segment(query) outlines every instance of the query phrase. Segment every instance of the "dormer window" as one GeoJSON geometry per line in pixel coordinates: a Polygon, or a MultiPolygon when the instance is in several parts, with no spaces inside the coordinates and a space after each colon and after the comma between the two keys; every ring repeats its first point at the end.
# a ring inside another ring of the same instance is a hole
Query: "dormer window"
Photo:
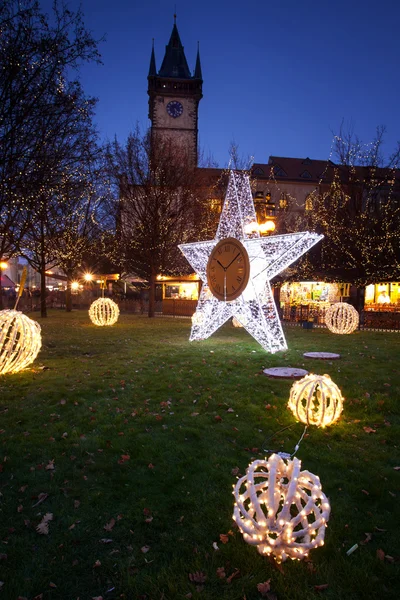
{"type": "Polygon", "coordinates": [[[299,176],[302,178],[307,179],[311,179],[312,177],[308,170],[306,170],[299,176]]]}

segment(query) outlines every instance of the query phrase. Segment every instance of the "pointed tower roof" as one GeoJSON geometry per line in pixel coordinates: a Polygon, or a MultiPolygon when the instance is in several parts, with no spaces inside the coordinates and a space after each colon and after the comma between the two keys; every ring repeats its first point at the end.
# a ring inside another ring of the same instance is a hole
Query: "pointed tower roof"
{"type": "Polygon", "coordinates": [[[190,79],[191,75],[180,38],[175,21],[173,27],[169,42],[166,48],[165,55],[158,75],[162,77],[186,79],[190,79]]]}
{"type": "Polygon", "coordinates": [[[194,76],[195,79],[199,79],[202,80],[202,73],[200,60],[199,47],[199,43],[198,41],[198,46],[196,62],[194,76]]]}
{"type": "Polygon", "coordinates": [[[157,74],[156,69],[156,65],[154,47],[154,37],[153,39],[152,46],[152,50],[151,55],[150,64],[148,76],[151,77],[156,76],[157,74]]]}

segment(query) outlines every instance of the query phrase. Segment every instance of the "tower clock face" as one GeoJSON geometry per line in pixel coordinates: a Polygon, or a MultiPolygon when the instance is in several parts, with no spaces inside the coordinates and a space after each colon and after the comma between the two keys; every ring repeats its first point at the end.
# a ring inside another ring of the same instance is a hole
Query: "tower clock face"
{"type": "Polygon", "coordinates": [[[183,107],[181,103],[177,101],[171,101],[167,104],[166,109],[168,114],[173,118],[177,118],[181,116],[183,112],[183,107]]]}
{"type": "Polygon", "coordinates": [[[248,254],[245,248],[241,242],[235,238],[226,238],[217,243],[209,257],[206,270],[208,284],[211,292],[218,299],[222,301],[231,301],[239,297],[245,289],[248,283],[250,272],[250,264],[248,254]]]}

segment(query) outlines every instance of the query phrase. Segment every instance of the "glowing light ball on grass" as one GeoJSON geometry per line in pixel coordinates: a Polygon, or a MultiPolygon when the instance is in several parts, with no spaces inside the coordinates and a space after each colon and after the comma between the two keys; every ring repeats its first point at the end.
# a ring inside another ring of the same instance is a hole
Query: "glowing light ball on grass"
{"type": "Polygon", "coordinates": [[[292,385],[288,405],[297,420],[308,425],[315,425],[319,427],[324,427],[333,423],[338,419],[343,409],[343,398],[340,390],[328,375],[319,375],[309,374],[292,385]]]}
{"type": "Polygon", "coordinates": [[[92,303],[89,309],[89,316],[91,320],[95,325],[100,326],[110,326],[116,323],[118,319],[120,313],[118,305],[110,299],[101,297],[103,298],[99,298],[92,303]]]}
{"type": "Polygon", "coordinates": [[[309,551],[324,544],[325,531],[330,513],[330,504],[322,490],[319,477],[307,471],[301,471],[301,461],[296,458],[283,460],[278,454],[272,454],[268,459],[253,461],[247,469],[246,475],[240,478],[234,488],[235,503],[233,517],[248,544],[256,546],[260,554],[274,556],[277,562],[283,562],[288,558],[301,560],[307,556],[309,551]]]}
{"type": "Polygon", "coordinates": [[[41,328],[39,324],[25,315],[21,312],[16,310],[2,310],[0,313],[0,374],[19,372],[35,360],[41,348],[41,328]]]}
{"type": "Polygon", "coordinates": [[[334,333],[341,334],[349,334],[353,332],[357,329],[359,321],[359,314],[355,308],[349,304],[341,302],[330,306],[325,313],[325,323],[328,329],[334,333]]]}

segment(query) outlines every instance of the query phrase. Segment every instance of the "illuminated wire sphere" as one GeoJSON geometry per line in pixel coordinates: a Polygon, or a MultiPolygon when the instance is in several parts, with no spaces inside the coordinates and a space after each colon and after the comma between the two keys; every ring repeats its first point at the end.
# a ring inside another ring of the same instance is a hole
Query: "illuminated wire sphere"
{"type": "Polygon", "coordinates": [[[292,384],[288,405],[296,419],[308,425],[315,425],[319,427],[324,427],[333,423],[339,418],[343,408],[343,398],[340,390],[328,375],[320,375],[310,374],[292,384]]]}
{"type": "Polygon", "coordinates": [[[274,556],[278,563],[290,558],[299,560],[305,558],[310,550],[324,544],[325,529],[330,513],[330,504],[321,487],[319,477],[307,471],[301,471],[301,461],[296,458],[283,460],[278,454],[272,454],[268,459],[254,461],[248,467],[245,475],[238,480],[234,488],[235,503],[233,517],[247,543],[256,546],[260,554],[274,556]]]}
{"type": "Polygon", "coordinates": [[[89,316],[94,325],[101,326],[110,326],[116,323],[118,319],[120,313],[118,305],[115,302],[108,298],[99,298],[90,305],[89,311],[89,316]]]}
{"type": "Polygon", "coordinates": [[[0,313],[0,374],[19,372],[35,360],[41,348],[41,328],[39,324],[25,315],[21,312],[16,310],[2,310],[0,313]]]}
{"type": "Polygon", "coordinates": [[[328,329],[334,333],[341,334],[349,334],[357,329],[359,321],[359,315],[356,309],[348,303],[340,302],[329,307],[325,313],[325,323],[328,329]]]}

